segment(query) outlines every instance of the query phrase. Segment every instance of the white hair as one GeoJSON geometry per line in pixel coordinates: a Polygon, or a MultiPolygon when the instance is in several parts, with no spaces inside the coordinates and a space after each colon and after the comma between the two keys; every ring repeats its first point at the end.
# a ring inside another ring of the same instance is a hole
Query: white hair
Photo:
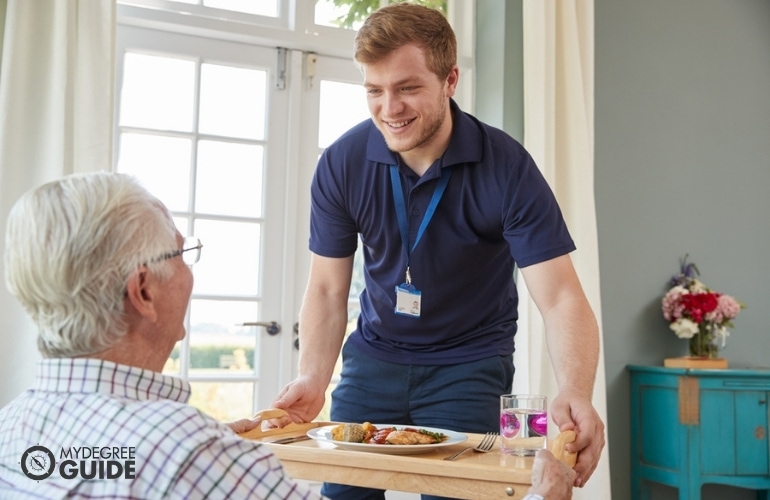
{"type": "Polygon", "coordinates": [[[172,270],[167,261],[157,261],[158,257],[177,248],[176,230],[168,209],[129,175],[101,172],[71,175],[29,191],[18,200],[10,212],[7,225],[5,259],[7,288],[18,299],[39,327],[38,349],[46,357],[74,357],[100,352],[115,344],[128,331],[123,312],[127,280],[132,271],[145,264],[163,280],[170,278],[172,270]]]}

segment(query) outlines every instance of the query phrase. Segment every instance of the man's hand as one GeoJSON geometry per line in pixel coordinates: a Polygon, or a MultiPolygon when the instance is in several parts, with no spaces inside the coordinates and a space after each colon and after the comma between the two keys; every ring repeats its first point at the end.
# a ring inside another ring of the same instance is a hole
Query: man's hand
{"type": "Polygon", "coordinates": [[[566,445],[565,449],[569,452],[578,453],[577,463],[574,469],[577,474],[574,485],[581,488],[592,475],[598,464],[602,450],[605,446],[604,425],[595,409],[589,400],[562,391],[554,400],[550,408],[551,414],[560,431],[574,430],[578,436],[575,441],[566,445]]]}
{"type": "Polygon", "coordinates": [[[326,386],[319,387],[315,381],[308,378],[300,376],[286,385],[273,401],[272,407],[285,410],[289,416],[279,420],[272,420],[266,425],[269,427],[282,427],[292,422],[297,423],[310,422],[316,417],[323,407],[325,400],[325,392],[326,386]]]}
{"type": "Polygon", "coordinates": [[[549,450],[538,450],[536,455],[532,470],[532,486],[527,492],[531,494],[537,494],[548,500],[570,500],[572,497],[572,490],[576,475],[575,471],[562,462],[556,459],[549,450]]]}

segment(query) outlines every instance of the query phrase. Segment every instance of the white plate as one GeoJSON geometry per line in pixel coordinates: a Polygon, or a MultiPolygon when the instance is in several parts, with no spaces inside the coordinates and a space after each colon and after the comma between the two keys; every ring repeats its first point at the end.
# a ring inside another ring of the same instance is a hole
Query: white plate
{"type": "Polygon", "coordinates": [[[399,429],[408,427],[427,430],[427,431],[445,434],[448,438],[441,443],[417,445],[400,445],[378,444],[345,442],[333,440],[331,434],[331,430],[337,425],[332,425],[308,430],[307,435],[311,438],[320,442],[329,443],[341,449],[374,452],[378,453],[404,455],[425,453],[442,447],[454,445],[466,441],[468,437],[464,434],[439,428],[405,425],[381,424],[374,424],[376,428],[380,429],[390,427],[395,427],[399,429]]]}

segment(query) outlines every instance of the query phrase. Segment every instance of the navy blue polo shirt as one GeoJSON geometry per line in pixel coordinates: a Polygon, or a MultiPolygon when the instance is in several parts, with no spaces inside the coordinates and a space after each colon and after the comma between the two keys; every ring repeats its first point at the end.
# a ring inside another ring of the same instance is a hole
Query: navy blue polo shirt
{"type": "Polygon", "coordinates": [[[360,297],[361,315],[349,341],[371,357],[395,363],[430,365],[452,364],[513,353],[516,328],[518,296],[513,278],[514,265],[525,267],[571,252],[575,248],[553,193],[527,151],[513,138],[465,113],[452,100],[453,130],[449,147],[421,178],[388,149],[383,136],[369,119],[346,132],[322,153],[312,183],[310,251],[325,257],[340,258],[355,254],[359,240],[363,244],[365,288],[360,297]],[[395,314],[395,287],[405,281],[407,258],[399,231],[390,178],[390,165],[398,165],[406,204],[411,247],[442,169],[451,169],[451,179],[429,224],[410,258],[411,283],[422,293],[421,316],[417,318],[395,314]]]}

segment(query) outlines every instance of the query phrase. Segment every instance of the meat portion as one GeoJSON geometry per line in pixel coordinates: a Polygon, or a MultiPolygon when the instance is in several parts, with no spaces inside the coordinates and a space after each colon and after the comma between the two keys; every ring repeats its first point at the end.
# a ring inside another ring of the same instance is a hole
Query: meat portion
{"type": "Polygon", "coordinates": [[[406,445],[429,444],[437,443],[438,442],[436,438],[430,435],[414,431],[406,430],[397,430],[389,433],[386,439],[386,443],[394,445],[406,445]]]}

